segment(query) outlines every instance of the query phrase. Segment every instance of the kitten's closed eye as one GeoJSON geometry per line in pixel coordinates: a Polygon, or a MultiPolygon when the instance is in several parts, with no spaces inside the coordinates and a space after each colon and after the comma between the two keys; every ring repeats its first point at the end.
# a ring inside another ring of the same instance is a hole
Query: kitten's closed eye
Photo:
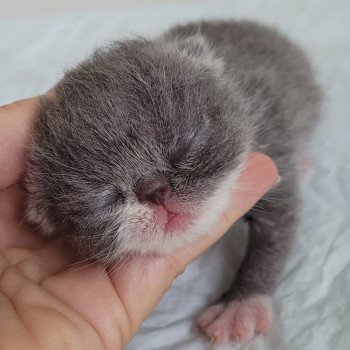
{"type": "Polygon", "coordinates": [[[111,190],[107,190],[102,193],[100,199],[101,199],[101,203],[103,206],[104,207],[108,207],[120,204],[124,202],[125,198],[124,196],[120,191],[115,188],[111,190]]]}
{"type": "Polygon", "coordinates": [[[169,160],[170,165],[174,168],[185,166],[187,170],[193,161],[198,155],[199,152],[205,147],[207,140],[208,136],[206,126],[204,124],[185,131],[182,136],[177,145],[177,149],[170,155],[169,160]]]}
{"type": "Polygon", "coordinates": [[[177,169],[183,159],[185,158],[188,151],[189,147],[183,146],[185,147],[179,148],[174,152],[172,154],[169,158],[169,162],[171,166],[175,169],[177,169]]]}
{"type": "Polygon", "coordinates": [[[110,185],[106,186],[101,186],[95,185],[93,195],[90,200],[84,203],[84,209],[89,212],[93,212],[107,209],[112,209],[119,205],[123,204],[125,200],[125,196],[116,188],[110,185]]]}

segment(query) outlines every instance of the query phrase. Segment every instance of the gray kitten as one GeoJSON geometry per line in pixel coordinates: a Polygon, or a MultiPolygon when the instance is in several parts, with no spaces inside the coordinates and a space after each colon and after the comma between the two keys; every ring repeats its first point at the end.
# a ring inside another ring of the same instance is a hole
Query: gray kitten
{"type": "Polygon", "coordinates": [[[133,253],[152,254],[167,254],[207,233],[215,224],[219,215],[228,205],[233,184],[243,166],[248,152],[258,150],[270,156],[275,162],[281,175],[281,183],[267,194],[273,201],[263,199],[258,203],[259,211],[251,210],[246,216],[250,228],[249,243],[246,255],[230,288],[217,303],[201,315],[199,325],[212,340],[244,342],[252,338],[255,333],[266,333],[271,325],[270,299],[290,248],[296,228],[298,203],[297,162],[319,114],[320,90],[315,83],[309,64],[300,49],[273,29],[247,21],[217,21],[196,23],[176,27],[154,40],[138,39],[112,43],[109,47],[99,50],[65,75],[55,88],[55,98],[45,98],[35,124],[32,142],[28,154],[26,185],[28,190],[27,218],[47,235],[64,235],[78,250],[80,255],[109,263],[133,253]]]}

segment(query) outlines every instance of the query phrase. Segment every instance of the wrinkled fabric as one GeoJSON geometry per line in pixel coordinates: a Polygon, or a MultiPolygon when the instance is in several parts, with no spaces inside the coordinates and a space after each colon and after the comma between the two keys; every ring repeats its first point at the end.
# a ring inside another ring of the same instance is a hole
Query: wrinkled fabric
{"type": "MultiPolygon", "coordinates": [[[[297,350],[350,349],[350,341],[350,157],[350,2],[346,0],[298,0],[290,1],[268,0],[253,0],[221,1],[188,1],[175,4],[151,5],[92,13],[71,13],[36,17],[31,14],[22,18],[0,18],[0,104],[17,99],[45,92],[62,76],[63,71],[88,55],[94,48],[114,39],[119,39],[138,34],[154,35],[176,23],[202,18],[237,18],[246,17],[275,25],[303,46],[313,62],[319,82],[323,85],[326,96],[323,111],[323,119],[305,153],[308,165],[301,172],[301,184],[303,204],[297,240],[274,300],[276,315],[272,332],[264,339],[258,338],[243,348],[258,350],[297,350]]],[[[205,254],[190,265],[182,275],[177,278],[158,306],[129,345],[128,350],[184,349],[189,350],[209,349],[211,345],[195,330],[195,319],[206,304],[221,293],[229,283],[243,255],[246,237],[244,225],[236,227],[205,254]]],[[[212,349],[231,349],[232,345],[211,346],[212,349]]]]}

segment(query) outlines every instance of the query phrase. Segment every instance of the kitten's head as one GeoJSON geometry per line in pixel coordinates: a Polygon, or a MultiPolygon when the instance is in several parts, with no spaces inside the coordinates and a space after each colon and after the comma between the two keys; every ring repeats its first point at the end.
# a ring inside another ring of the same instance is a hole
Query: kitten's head
{"type": "Polygon", "coordinates": [[[228,92],[228,83],[221,77],[224,69],[222,62],[213,56],[208,46],[200,36],[171,43],[164,41],[132,40],[113,44],[109,48],[97,51],[94,55],[67,73],[55,88],[55,97],[44,101],[36,122],[27,165],[27,184],[28,194],[27,217],[47,234],[59,233],[70,238],[84,256],[97,258],[106,262],[130,252],[147,253],[168,253],[207,232],[213,225],[217,216],[227,205],[234,179],[249,145],[250,136],[244,124],[242,112],[228,92]]]}

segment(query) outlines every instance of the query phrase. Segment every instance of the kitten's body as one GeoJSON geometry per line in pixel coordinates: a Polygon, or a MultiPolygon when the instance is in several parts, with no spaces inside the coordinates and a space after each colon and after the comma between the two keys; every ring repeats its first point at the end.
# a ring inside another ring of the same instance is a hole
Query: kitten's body
{"type": "MultiPolygon", "coordinates": [[[[219,305],[214,305],[201,315],[199,324],[212,340],[244,342],[248,340],[256,333],[266,333],[271,325],[271,313],[269,297],[275,290],[278,277],[282,270],[295,233],[298,213],[298,173],[297,168],[301,154],[313,128],[319,119],[320,89],[315,85],[309,64],[301,51],[282,35],[270,28],[249,22],[210,22],[179,27],[171,31],[169,37],[186,37],[200,33],[208,39],[216,55],[225,61],[225,75],[231,78],[239,87],[239,93],[243,94],[249,102],[249,116],[253,121],[254,134],[252,148],[264,152],[274,160],[281,176],[281,182],[257,203],[257,209],[253,208],[246,216],[250,227],[248,248],[244,259],[229,289],[219,301],[219,305]]],[[[232,90],[233,99],[237,92],[232,90]]]]}
{"type": "Polygon", "coordinates": [[[102,51],[67,74],[57,87],[55,101],[47,101],[36,125],[34,143],[30,152],[27,183],[29,191],[28,218],[50,234],[66,229],[74,232],[74,243],[89,256],[96,255],[106,261],[130,251],[166,253],[198,237],[212,227],[217,216],[227,205],[230,185],[238,173],[248,151],[257,150],[264,152],[276,162],[282,181],[267,196],[274,199],[259,201],[259,211],[251,210],[247,215],[250,227],[250,238],[247,254],[230,288],[219,302],[201,317],[200,325],[210,337],[219,341],[229,340],[246,341],[257,332],[265,333],[270,325],[269,298],[274,291],[295,231],[298,202],[297,161],[313,126],[318,119],[320,92],[314,81],[308,62],[298,48],[272,29],[249,22],[220,21],[197,23],[176,27],[155,41],[135,40],[112,46],[110,50],[102,51]],[[166,215],[175,213],[175,223],[164,214],[164,207],[166,215]],[[114,201],[120,204],[111,207],[114,201]]]}

